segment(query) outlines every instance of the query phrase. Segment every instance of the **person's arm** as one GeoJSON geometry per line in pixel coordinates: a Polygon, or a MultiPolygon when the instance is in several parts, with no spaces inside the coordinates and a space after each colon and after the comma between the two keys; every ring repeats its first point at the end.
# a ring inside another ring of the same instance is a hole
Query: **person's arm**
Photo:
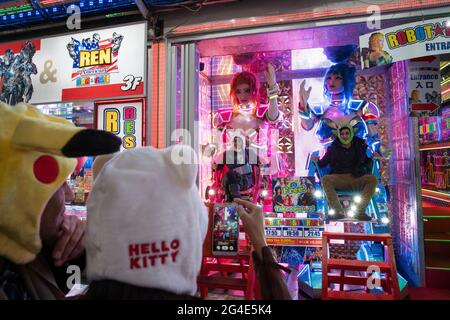
{"type": "Polygon", "coordinates": [[[322,168],[330,164],[331,160],[332,146],[329,146],[325,154],[322,158],[317,160],[318,164],[319,167],[322,168]]]}
{"type": "Polygon", "coordinates": [[[266,118],[270,121],[275,121],[279,118],[280,112],[278,106],[278,86],[276,80],[276,76],[274,67],[269,63],[267,66],[267,71],[265,71],[265,77],[267,82],[269,86],[268,90],[269,100],[269,108],[267,112],[266,118]]]}
{"type": "Polygon", "coordinates": [[[262,299],[267,300],[292,300],[280,269],[290,272],[290,270],[278,264],[275,260],[272,253],[265,240],[263,216],[261,208],[251,202],[240,199],[233,199],[239,206],[237,210],[242,221],[246,232],[250,239],[254,248],[253,256],[257,276],[260,283],[262,299]]]}

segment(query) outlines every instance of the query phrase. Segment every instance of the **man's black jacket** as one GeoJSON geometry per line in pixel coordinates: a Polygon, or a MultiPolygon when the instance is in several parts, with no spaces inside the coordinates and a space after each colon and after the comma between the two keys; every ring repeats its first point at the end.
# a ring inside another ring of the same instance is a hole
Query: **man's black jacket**
{"type": "Polygon", "coordinates": [[[340,142],[339,139],[335,139],[331,145],[328,148],[323,158],[318,161],[319,167],[323,167],[330,165],[331,169],[330,174],[337,174],[350,173],[355,176],[358,177],[371,173],[373,163],[371,158],[367,157],[366,152],[368,147],[364,139],[354,137],[350,149],[345,149],[340,142]]]}

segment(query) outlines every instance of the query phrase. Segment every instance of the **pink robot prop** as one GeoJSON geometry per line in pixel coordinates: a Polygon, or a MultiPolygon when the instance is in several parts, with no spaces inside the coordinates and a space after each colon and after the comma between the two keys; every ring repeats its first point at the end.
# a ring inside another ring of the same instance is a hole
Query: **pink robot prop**
{"type": "Polygon", "coordinates": [[[261,172],[261,166],[268,164],[268,130],[271,123],[278,121],[281,117],[277,102],[278,92],[278,87],[275,76],[275,71],[272,65],[268,64],[265,75],[268,85],[267,94],[269,98],[269,104],[260,103],[258,80],[254,73],[245,71],[235,74],[231,81],[230,88],[230,96],[233,106],[229,108],[219,109],[213,119],[214,127],[221,130],[221,142],[225,146],[224,151],[216,155],[213,161],[213,185],[207,189],[207,196],[211,202],[231,201],[233,197],[242,196],[252,201],[257,201],[260,188],[261,172]],[[245,156],[239,161],[232,155],[228,157],[227,153],[238,154],[240,151],[245,156]],[[241,147],[234,146],[236,136],[241,137],[241,147]],[[225,145],[233,140],[233,147],[225,145]]]}

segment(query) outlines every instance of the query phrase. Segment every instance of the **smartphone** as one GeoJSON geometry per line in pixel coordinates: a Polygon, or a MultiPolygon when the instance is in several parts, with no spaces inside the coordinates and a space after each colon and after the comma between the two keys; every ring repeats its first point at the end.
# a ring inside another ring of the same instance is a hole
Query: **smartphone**
{"type": "Polygon", "coordinates": [[[212,236],[213,239],[212,250],[213,255],[238,255],[239,229],[239,218],[237,210],[237,204],[233,203],[226,203],[224,204],[218,204],[214,205],[213,225],[212,236]]]}

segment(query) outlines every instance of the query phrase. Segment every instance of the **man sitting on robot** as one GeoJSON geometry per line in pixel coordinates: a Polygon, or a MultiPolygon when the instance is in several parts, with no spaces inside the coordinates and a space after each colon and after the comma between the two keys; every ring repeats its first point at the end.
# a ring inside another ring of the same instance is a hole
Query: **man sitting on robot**
{"type": "MultiPolygon", "coordinates": [[[[311,160],[317,163],[320,168],[330,165],[331,169],[330,173],[326,175],[322,178],[322,185],[328,201],[330,220],[345,219],[344,210],[337,196],[336,190],[352,190],[361,192],[361,200],[357,207],[355,218],[360,221],[369,221],[372,219],[365,214],[365,210],[375,192],[378,181],[376,177],[371,173],[372,165],[372,159],[366,155],[368,144],[362,139],[354,136],[354,127],[348,123],[341,123],[333,132],[336,137],[332,144],[328,148],[324,156],[319,160],[317,156],[313,156],[311,160]]],[[[349,214],[348,218],[354,218],[349,214]]]]}

